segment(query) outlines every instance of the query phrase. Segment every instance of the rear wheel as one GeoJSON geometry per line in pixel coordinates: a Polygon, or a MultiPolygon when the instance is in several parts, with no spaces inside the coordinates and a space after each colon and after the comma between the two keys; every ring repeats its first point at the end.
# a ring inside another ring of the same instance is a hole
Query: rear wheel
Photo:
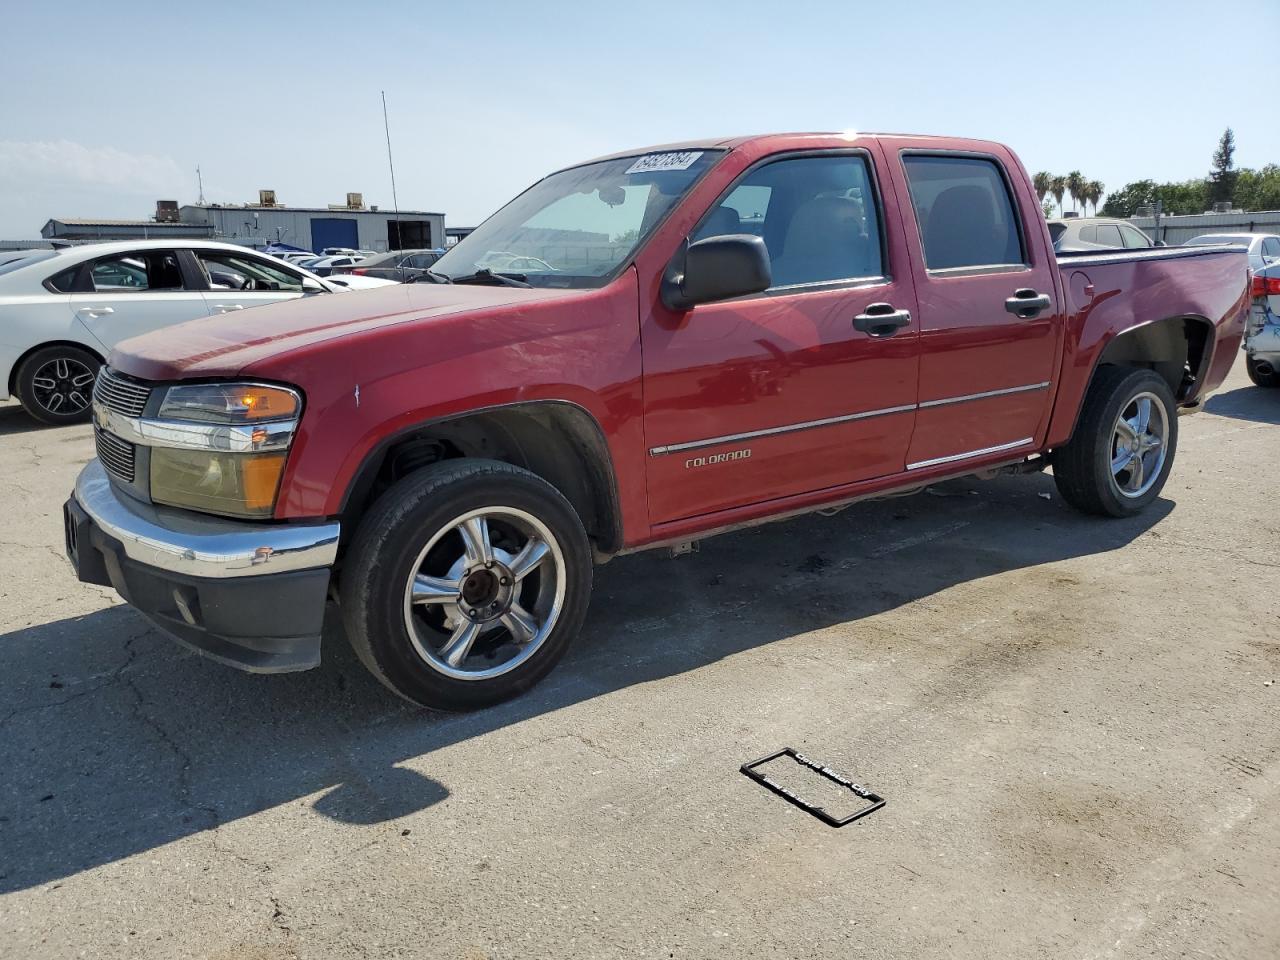
{"type": "Polygon", "coordinates": [[[1176,450],[1178,425],[1174,398],[1165,380],[1150,370],[1125,367],[1105,366],[1099,369],[1089,390],[1073,440],[1053,453],[1053,470],[1056,485],[1065,500],[1085,513],[1123,517],[1138,513],[1158,497],[1168,477],[1176,450]]]}
{"type": "Polygon", "coordinates": [[[495,461],[459,460],[436,464],[408,476],[384,494],[362,522],[344,562],[339,596],[349,639],[363,663],[390,689],[421,706],[465,711],[493,704],[526,691],[554,667],[582,625],[591,589],[591,555],[585,532],[575,511],[554,487],[525,470],[495,461]]]}
{"type": "Polygon", "coordinates": [[[52,425],[63,425],[87,421],[91,415],[92,389],[101,361],[86,350],[70,345],[53,345],[36,350],[22,362],[15,376],[16,395],[24,408],[35,420],[52,425]]]}
{"type": "Polygon", "coordinates": [[[1261,368],[1259,362],[1252,357],[1246,356],[1246,370],[1251,382],[1260,387],[1273,388],[1280,387],[1280,372],[1269,364],[1265,373],[1261,368]]]}

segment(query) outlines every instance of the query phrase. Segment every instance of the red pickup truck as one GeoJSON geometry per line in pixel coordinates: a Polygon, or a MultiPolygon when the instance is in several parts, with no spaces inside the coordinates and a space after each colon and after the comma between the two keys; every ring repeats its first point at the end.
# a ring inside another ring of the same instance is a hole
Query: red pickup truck
{"type": "Polygon", "coordinates": [[[393,691],[420,704],[461,710],[493,703],[529,688],[553,667],[584,622],[596,561],[820,508],[920,488],[946,477],[1051,468],[1064,500],[1089,513],[1125,517],[1158,497],[1174,459],[1179,410],[1195,408],[1224,378],[1239,347],[1248,304],[1246,256],[1235,249],[1173,248],[1055,256],[1037,198],[1022,166],[1009,149],[986,141],[893,135],[796,134],[694,142],[622,153],[552,173],[510,202],[440,259],[422,281],[348,296],[307,299],[191,322],[121,344],[100,374],[93,397],[98,458],[85,468],[65,509],[67,550],[81,580],[110,585],[162,627],[204,654],[251,671],[302,670],[318,664],[325,602],[337,599],[350,640],[368,668],[393,691]]]}

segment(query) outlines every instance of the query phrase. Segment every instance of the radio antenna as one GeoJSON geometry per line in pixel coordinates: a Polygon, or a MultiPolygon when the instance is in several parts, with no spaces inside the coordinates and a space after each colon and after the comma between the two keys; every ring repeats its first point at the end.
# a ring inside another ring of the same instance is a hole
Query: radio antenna
{"type": "Polygon", "coordinates": [[[397,249],[402,248],[403,243],[399,221],[399,212],[393,161],[386,102],[385,91],[381,91],[382,103],[384,118],[384,129],[386,137],[388,160],[393,197],[394,221],[396,225],[395,232],[397,249]]]}

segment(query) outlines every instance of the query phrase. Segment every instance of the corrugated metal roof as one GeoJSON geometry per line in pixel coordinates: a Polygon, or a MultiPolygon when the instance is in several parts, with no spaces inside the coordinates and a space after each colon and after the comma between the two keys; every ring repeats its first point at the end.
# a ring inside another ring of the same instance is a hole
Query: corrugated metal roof
{"type": "Polygon", "coordinates": [[[224,211],[258,213],[321,213],[334,216],[349,215],[398,216],[402,218],[414,216],[427,216],[444,217],[445,213],[402,209],[397,212],[391,208],[379,206],[379,210],[363,209],[351,209],[339,206],[310,208],[280,205],[272,206],[265,206],[250,204],[183,204],[181,210],[224,211]]]}
{"type": "Polygon", "coordinates": [[[129,226],[163,230],[170,229],[203,229],[208,225],[177,222],[159,222],[151,220],[116,219],[72,218],[52,218],[50,222],[68,226],[85,226],[118,227],[129,226]]]}

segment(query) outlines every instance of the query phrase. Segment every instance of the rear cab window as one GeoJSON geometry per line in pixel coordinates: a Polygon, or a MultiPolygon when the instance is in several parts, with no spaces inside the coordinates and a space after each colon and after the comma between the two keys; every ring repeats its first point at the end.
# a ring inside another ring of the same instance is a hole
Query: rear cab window
{"type": "Polygon", "coordinates": [[[994,272],[1024,268],[1028,263],[1017,214],[1005,176],[994,158],[963,155],[905,154],[903,160],[912,203],[923,244],[926,266],[929,271],[971,271],[994,272]]]}

